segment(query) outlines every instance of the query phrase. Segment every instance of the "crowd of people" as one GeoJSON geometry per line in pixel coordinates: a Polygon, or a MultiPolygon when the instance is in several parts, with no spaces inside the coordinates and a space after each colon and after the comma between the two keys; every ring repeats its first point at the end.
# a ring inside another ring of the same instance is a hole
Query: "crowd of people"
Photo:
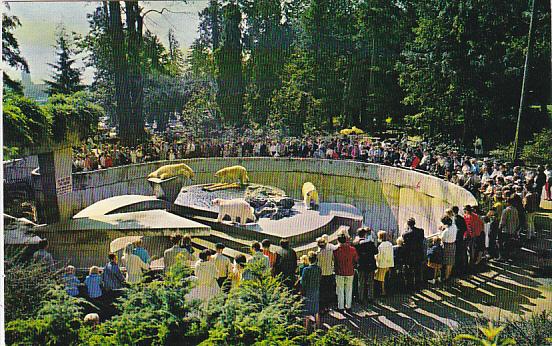
{"type": "MultiPolygon", "coordinates": [[[[463,206],[463,213],[458,206],[445,210],[438,230],[432,237],[426,237],[423,229],[416,227],[416,222],[412,217],[395,240],[390,232],[382,231],[377,232],[367,227],[359,228],[352,237],[346,232],[338,233],[337,244],[330,242],[328,236],[324,235],[315,240],[319,249],[299,258],[287,239],[282,239],[277,248],[268,239],[252,243],[250,258],[241,253],[232,259],[224,254],[225,244],[219,243],[212,249],[197,250],[192,247],[192,238],[188,235],[182,236],[178,234],[171,237],[173,246],[164,251],[164,271],[168,270],[179,261],[190,267],[192,274],[189,278],[193,283],[187,298],[201,300],[204,304],[221,292],[226,292],[247,280],[254,280],[259,274],[255,267],[280,278],[289,289],[304,296],[305,322],[307,329],[312,318],[319,326],[321,314],[327,314],[332,307],[342,314],[350,313],[354,300],[363,305],[374,303],[375,296],[387,296],[390,286],[392,291],[417,290],[429,285],[449,282],[456,277],[478,270],[480,264],[486,260],[510,261],[524,234],[530,240],[535,238],[536,234],[531,214],[536,210],[537,194],[534,188],[529,187],[524,199],[516,190],[503,189],[504,202],[500,198],[484,216],[477,207],[469,205],[463,206]]],[[[124,269],[120,269],[116,253],[110,253],[106,265],[102,268],[93,265],[82,282],[77,278],[74,267],[66,266],[63,277],[67,293],[73,296],[83,296],[99,306],[120,296],[123,288],[146,280],[152,259],[140,240],[125,245],[121,259],[124,269]]],[[[47,241],[43,239],[33,257],[35,261],[47,263],[52,269],[54,260],[47,250],[47,241]]]]}
{"type": "Polygon", "coordinates": [[[479,158],[462,155],[457,150],[438,150],[429,142],[421,142],[415,145],[410,145],[406,136],[394,140],[374,141],[368,137],[356,138],[337,136],[322,137],[290,138],[283,140],[272,140],[263,138],[237,137],[228,140],[216,139],[207,139],[199,140],[188,138],[184,140],[168,139],[154,134],[148,143],[131,148],[119,146],[115,144],[97,144],[90,140],[81,147],[75,149],[73,166],[75,171],[89,171],[123,165],[162,160],[172,160],[201,157],[293,157],[356,160],[424,171],[464,187],[477,197],[484,209],[488,211],[498,198],[504,201],[503,190],[507,189],[524,194],[533,186],[540,197],[544,187],[545,199],[552,200],[552,167],[548,165],[530,169],[521,166],[486,158],[479,158]]]}

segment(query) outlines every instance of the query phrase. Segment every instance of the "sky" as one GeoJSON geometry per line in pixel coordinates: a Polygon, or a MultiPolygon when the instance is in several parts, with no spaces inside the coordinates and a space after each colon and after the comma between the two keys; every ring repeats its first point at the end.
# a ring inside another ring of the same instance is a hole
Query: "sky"
{"type": "MultiPolygon", "coordinates": [[[[48,63],[53,63],[56,59],[54,46],[56,29],[60,23],[64,25],[68,32],[74,32],[85,35],[88,31],[87,13],[92,13],[100,3],[92,1],[84,2],[10,2],[8,14],[18,16],[22,25],[15,30],[15,35],[18,40],[23,57],[27,60],[30,70],[33,83],[43,83],[43,79],[49,79],[52,71],[48,63]]],[[[169,28],[173,28],[182,48],[188,48],[198,35],[198,27],[199,21],[198,12],[207,6],[208,0],[189,0],[185,1],[154,1],[140,2],[145,9],[158,9],[167,8],[174,12],[186,12],[184,13],[172,13],[166,12],[162,15],[155,13],[148,14],[145,21],[145,27],[160,37],[163,42],[167,45],[167,35],[169,28]]],[[[88,84],[92,81],[93,70],[89,68],[84,71],[83,82],[88,84]]],[[[21,72],[2,65],[9,74],[16,79],[20,79],[21,72]]],[[[81,62],[76,66],[83,66],[81,62]]]]}

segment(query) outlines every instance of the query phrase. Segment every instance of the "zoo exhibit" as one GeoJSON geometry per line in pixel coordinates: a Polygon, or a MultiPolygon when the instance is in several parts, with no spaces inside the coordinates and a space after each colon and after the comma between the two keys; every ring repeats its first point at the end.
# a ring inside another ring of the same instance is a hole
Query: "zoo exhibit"
{"type": "Polygon", "coordinates": [[[489,344],[552,345],[552,30],[551,2],[540,1],[424,0],[400,1],[269,0],[119,1],[7,1],[2,4],[3,82],[2,104],[4,261],[0,343],[19,345],[278,345],[295,346],[362,345],[408,346],[489,344]]]}
{"type": "MultiPolygon", "coordinates": [[[[395,239],[410,217],[414,217],[429,237],[438,230],[438,221],[444,209],[457,205],[476,204],[474,197],[464,189],[441,179],[413,171],[387,166],[349,161],[276,158],[210,158],[181,160],[194,171],[193,182],[181,174],[164,180],[150,178],[150,173],[168,163],[160,162],[132,165],[90,172],[72,174],[73,190],[70,199],[64,200],[74,217],[69,220],[35,229],[36,233],[49,240],[51,252],[55,258],[83,268],[99,264],[112,243],[121,244],[118,238],[143,235],[145,243],[153,256],[162,257],[164,249],[169,247],[168,235],[176,232],[193,234],[193,245],[199,248],[213,248],[218,241],[227,244],[229,254],[247,253],[252,241],[268,238],[276,245],[283,238],[288,238],[299,255],[317,249],[316,238],[327,233],[333,242],[344,228],[352,235],[363,225],[378,230],[387,230],[395,239]],[[214,199],[245,198],[249,192],[257,190],[258,196],[280,199],[287,195],[293,202],[292,213],[277,220],[265,216],[243,225],[217,221],[218,207],[211,204],[214,199]],[[215,188],[219,180],[214,174],[221,169],[238,165],[246,167],[250,182],[247,186],[234,182],[215,188]],[[302,189],[304,182],[312,182],[318,192],[321,204],[317,210],[307,209],[303,200],[302,189]]],[[[35,186],[38,201],[45,200],[38,182],[35,186]]],[[[33,177],[37,183],[40,175],[36,170],[33,177]]]]}

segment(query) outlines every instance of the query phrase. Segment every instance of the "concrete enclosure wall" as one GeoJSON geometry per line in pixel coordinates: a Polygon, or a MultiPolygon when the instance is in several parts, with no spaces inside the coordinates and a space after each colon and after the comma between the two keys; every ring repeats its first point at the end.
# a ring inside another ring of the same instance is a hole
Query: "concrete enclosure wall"
{"type": "MultiPolygon", "coordinates": [[[[414,217],[418,225],[426,230],[427,235],[435,233],[441,216],[446,208],[454,205],[477,204],[476,200],[467,190],[438,178],[413,171],[387,166],[359,162],[309,159],[271,158],[207,158],[179,160],[170,163],[183,162],[189,165],[196,173],[194,184],[217,182],[214,172],[222,168],[233,165],[241,165],[246,167],[252,182],[279,187],[295,198],[301,198],[301,187],[304,182],[311,181],[317,187],[322,201],[349,203],[354,205],[364,213],[364,224],[379,230],[387,230],[396,233],[401,230],[409,217],[414,217]]],[[[159,161],[157,162],[131,165],[90,172],[72,174],[73,189],[71,199],[73,214],[98,201],[110,197],[126,194],[136,194],[151,195],[153,192],[146,179],[147,175],[169,161],[159,161]]],[[[34,178],[34,184],[38,194],[41,188],[34,178]]]]}

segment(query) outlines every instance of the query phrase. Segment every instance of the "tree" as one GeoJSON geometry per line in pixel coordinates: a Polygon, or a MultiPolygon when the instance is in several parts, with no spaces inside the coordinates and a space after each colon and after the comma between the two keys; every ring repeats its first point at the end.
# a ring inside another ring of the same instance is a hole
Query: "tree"
{"type": "Polygon", "coordinates": [[[73,33],[73,37],[68,34],[63,26],[60,26],[57,32],[56,47],[56,52],[58,59],[55,64],[47,64],[54,69],[54,73],[52,76],[52,80],[44,82],[48,85],[48,95],[61,94],[71,94],[83,90],[84,86],[81,83],[81,78],[82,70],[74,66],[75,60],[74,56],[78,53],[74,42],[76,37],[76,33],[73,33]]]}
{"type": "Polygon", "coordinates": [[[313,87],[314,97],[321,101],[321,110],[322,122],[326,130],[331,131],[334,127],[333,119],[341,115],[343,108],[343,93],[345,81],[343,77],[345,74],[343,68],[346,55],[350,54],[351,48],[351,4],[345,1],[311,0],[303,14],[301,22],[304,33],[302,43],[313,65],[315,79],[315,83],[313,87]]]}
{"type": "MultiPolygon", "coordinates": [[[[2,14],[2,61],[9,66],[23,71],[29,73],[29,68],[27,62],[21,55],[18,42],[14,35],[13,31],[21,25],[18,16],[9,16],[5,10],[2,14]]],[[[11,79],[7,73],[3,70],[3,76],[4,86],[5,86],[21,94],[22,90],[20,83],[11,79]]],[[[9,9],[9,3],[4,3],[8,11],[9,9]]]]}
{"type": "MultiPolygon", "coordinates": [[[[510,142],[514,129],[514,121],[520,93],[523,60],[528,30],[527,3],[493,1],[430,2],[414,3],[418,17],[413,39],[407,43],[398,66],[400,73],[400,83],[405,93],[404,104],[418,108],[418,112],[406,119],[410,125],[423,130],[428,136],[443,135],[461,141],[466,145],[472,142],[477,133],[487,142],[498,143],[510,142]]],[[[543,42],[543,35],[535,41],[543,42]]],[[[541,70],[540,76],[549,74],[541,70]]],[[[544,63],[534,67],[541,69],[544,63]]],[[[550,25],[548,19],[543,25],[550,25]]]]}
{"type": "Polygon", "coordinates": [[[15,147],[19,149],[29,149],[46,144],[50,138],[51,134],[51,119],[45,110],[34,101],[19,94],[13,92],[9,92],[4,95],[3,106],[4,136],[4,145],[8,147],[15,147]]]}
{"type": "Polygon", "coordinates": [[[239,124],[244,123],[244,109],[243,105],[244,91],[244,85],[242,59],[242,39],[240,26],[242,15],[238,5],[233,1],[223,7],[223,21],[222,44],[215,52],[215,61],[218,71],[218,94],[217,99],[223,118],[231,124],[239,124]]]}
{"type": "Polygon", "coordinates": [[[544,128],[541,132],[535,133],[533,139],[526,144],[523,148],[521,157],[525,161],[534,165],[537,164],[552,164],[552,129],[548,128],[544,128]]]}
{"type": "Polygon", "coordinates": [[[250,119],[260,124],[265,124],[270,112],[271,99],[274,91],[279,87],[281,70],[291,51],[291,31],[288,24],[283,23],[283,7],[288,5],[277,0],[262,0],[258,1],[242,0],[241,5],[245,16],[244,47],[250,56],[247,64],[249,79],[246,96],[247,104],[247,112],[250,119]]]}
{"type": "Polygon", "coordinates": [[[95,103],[92,94],[82,91],[70,95],[58,94],[51,96],[48,101],[46,107],[52,119],[52,132],[54,141],[58,143],[67,141],[71,142],[84,140],[96,132],[99,119],[105,115],[103,108],[95,103]]]}
{"type": "Polygon", "coordinates": [[[313,87],[315,83],[314,71],[310,60],[306,57],[305,52],[299,51],[292,55],[290,61],[284,66],[282,74],[282,86],[276,91],[272,100],[272,105],[271,114],[269,120],[269,125],[282,129],[291,136],[300,136],[306,133],[309,134],[318,130],[322,130],[321,125],[321,114],[320,101],[316,99],[313,93],[313,87]]]}
{"type": "Polygon", "coordinates": [[[143,75],[146,65],[143,52],[144,43],[143,28],[143,16],[142,9],[136,1],[124,1],[124,8],[119,1],[104,1],[89,18],[90,31],[86,39],[86,46],[91,54],[88,64],[97,68],[96,77],[102,80],[103,91],[112,92],[112,95],[107,94],[114,106],[115,119],[118,124],[121,142],[125,145],[135,145],[145,138],[143,109],[144,91],[144,79],[143,75]],[[123,10],[125,20],[123,24],[123,10]]]}
{"type": "Polygon", "coordinates": [[[183,74],[184,68],[184,57],[178,41],[175,36],[173,28],[170,28],[168,34],[168,40],[169,44],[168,51],[169,49],[168,56],[168,74],[172,76],[179,76],[183,74]]]}
{"type": "Polygon", "coordinates": [[[344,126],[354,125],[366,129],[371,128],[375,131],[380,130],[386,118],[392,115],[395,119],[400,118],[402,111],[401,103],[403,95],[398,84],[398,74],[395,69],[395,65],[408,35],[408,27],[404,25],[405,10],[399,7],[396,3],[379,0],[372,0],[359,3],[353,12],[353,21],[354,27],[351,37],[353,47],[350,53],[346,55],[345,68],[346,77],[344,81],[343,102],[343,114],[345,122],[344,126]]]}
{"type": "Polygon", "coordinates": [[[200,24],[199,25],[199,38],[195,41],[199,44],[213,51],[217,50],[220,47],[223,17],[223,12],[218,0],[210,0],[207,7],[199,13],[200,24]]]}
{"type": "Polygon", "coordinates": [[[44,301],[51,297],[47,294],[56,283],[56,278],[44,264],[40,263],[26,263],[20,254],[7,257],[5,261],[5,270],[6,276],[4,280],[5,284],[4,292],[4,296],[6,316],[6,323],[18,319],[27,319],[36,316],[44,301]]]}

